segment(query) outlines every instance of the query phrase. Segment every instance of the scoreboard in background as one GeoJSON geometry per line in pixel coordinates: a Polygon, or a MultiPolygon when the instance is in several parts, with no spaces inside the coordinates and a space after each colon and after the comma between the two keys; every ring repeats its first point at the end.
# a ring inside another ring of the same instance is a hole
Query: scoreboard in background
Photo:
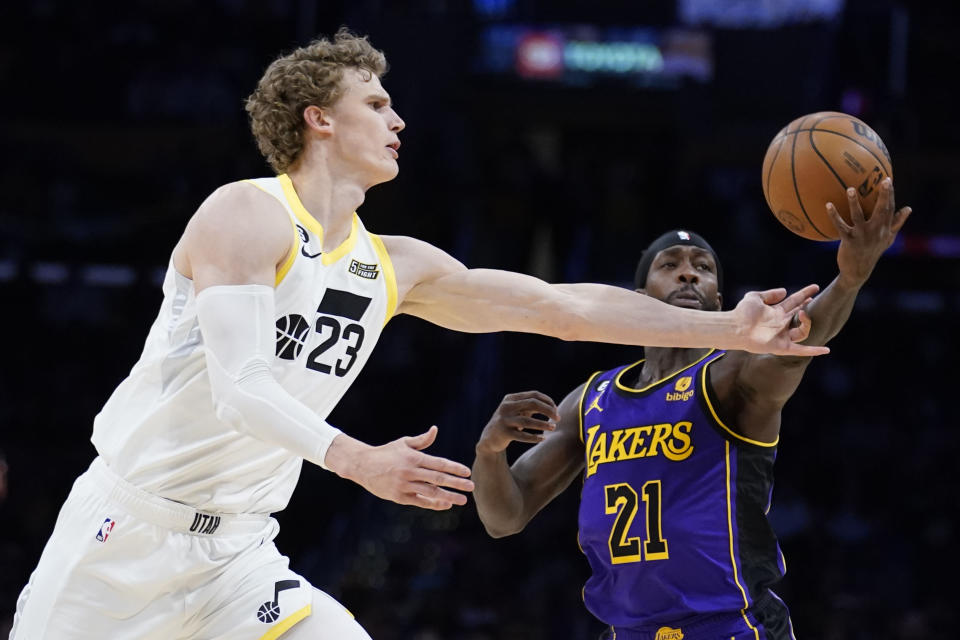
{"type": "Polygon", "coordinates": [[[498,24],[487,26],[481,34],[478,68],[481,72],[530,80],[546,81],[575,86],[588,86],[600,81],[616,81],[640,87],[675,89],[685,81],[705,83],[713,78],[713,60],[710,34],[704,31],[674,28],[664,29],[636,27],[544,26],[513,24],[498,24]]]}

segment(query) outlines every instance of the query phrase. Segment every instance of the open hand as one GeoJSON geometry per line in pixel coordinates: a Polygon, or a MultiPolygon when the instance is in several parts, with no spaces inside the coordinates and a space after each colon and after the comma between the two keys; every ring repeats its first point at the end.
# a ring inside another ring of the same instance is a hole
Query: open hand
{"type": "Polygon", "coordinates": [[[438,431],[433,425],[428,431],[417,436],[400,438],[381,446],[372,447],[343,434],[337,435],[326,455],[326,465],[341,476],[354,481],[376,496],[401,504],[417,506],[433,510],[446,510],[455,505],[465,505],[467,500],[463,494],[447,490],[442,487],[468,492],[473,490],[474,484],[469,478],[471,472],[469,467],[447,459],[426,454],[422,451],[435,441],[438,431]]]}
{"type": "Polygon", "coordinates": [[[826,204],[827,212],[837,229],[841,240],[837,258],[840,276],[850,286],[859,287],[867,280],[880,257],[892,244],[897,234],[912,212],[909,206],[895,210],[894,190],[891,178],[887,177],[880,184],[880,192],[872,213],[869,218],[865,216],[855,189],[849,187],[846,192],[852,224],[847,224],[842,218],[833,203],[826,204]]]}
{"type": "Polygon", "coordinates": [[[782,288],[747,293],[734,309],[734,313],[741,328],[740,333],[744,343],[741,349],[755,353],[768,353],[776,355],[813,356],[829,353],[828,347],[802,345],[797,343],[806,339],[810,331],[811,323],[803,308],[819,290],[819,285],[812,284],[788,296],[786,290],[782,288]]]}

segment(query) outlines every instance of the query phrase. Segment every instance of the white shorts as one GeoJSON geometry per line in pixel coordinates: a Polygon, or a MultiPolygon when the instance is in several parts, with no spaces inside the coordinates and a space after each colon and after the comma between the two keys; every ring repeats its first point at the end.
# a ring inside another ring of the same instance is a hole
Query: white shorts
{"type": "MultiPolygon", "coordinates": [[[[288,567],[288,559],[279,553],[273,542],[280,526],[268,515],[231,515],[203,513],[145,492],[117,477],[99,457],[75,482],[38,565],[18,600],[11,640],[76,639],[146,640],[209,639],[220,638],[273,640],[311,614],[315,588],[288,567]]],[[[322,614],[326,618],[353,617],[340,603],[327,596],[322,614]]]]}

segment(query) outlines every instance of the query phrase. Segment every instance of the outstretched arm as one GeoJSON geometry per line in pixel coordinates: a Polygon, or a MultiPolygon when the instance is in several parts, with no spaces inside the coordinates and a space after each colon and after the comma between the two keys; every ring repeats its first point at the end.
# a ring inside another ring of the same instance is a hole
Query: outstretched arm
{"type": "MultiPolygon", "coordinates": [[[[829,286],[808,305],[804,313],[812,320],[812,328],[804,344],[823,345],[838,334],[848,319],[860,289],[868,279],[882,254],[890,247],[899,231],[912,211],[910,206],[895,210],[893,184],[888,177],[880,185],[881,191],[870,219],[866,218],[854,189],[848,189],[847,196],[852,219],[852,225],[845,224],[832,203],[827,205],[828,212],[839,232],[841,240],[837,256],[839,273],[829,286]]],[[[731,354],[730,362],[722,366],[737,366],[732,394],[718,392],[718,396],[736,398],[737,407],[731,407],[729,415],[739,415],[738,422],[751,430],[758,439],[771,442],[779,428],[779,410],[797,389],[810,358],[764,356],[749,354],[731,354]]]]}
{"type": "Polygon", "coordinates": [[[566,397],[558,409],[549,397],[536,391],[512,394],[505,397],[485,428],[476,447],[473,476],[476,485],[474,495],[479,515],[488,533],[494,537],[502,537],[519,532],[547,504],[568,487],[584,466],[583,445],[579,438],[579,401],[583,385],[566,397]],[[509,467],[507,463],[506,449],[512,441],[536,443],[509,467]],[[548,416],[548,422],[535,418],[534,413],[548,416]]]}
{"type": "Polygon", "coordinates": [[[469,269],[439,249],[413,238],[384,235],[383,240],[393,261],[398,283],[399,313],[407,313],[454,330],[468,332],[517,331],[547,335],[563,339],[650,346],[717,347],[763,353],[812,356],[829,352],[825,347],[798,345],[807,335],[809,324],[794,328],[789,327],[792,315],[819,289],[813,284],[787,297],[784,289],[748,293],[732,312],[707,312],[676,307],[622,288],[598,284],[549,284],[529,275],[490,269],[469,269]]]}
{"type": "Polygon", "coordinates": [[[272,197],[247,184],[237,183],[220,188],[197,210],[173,256],[178,270],[193,280],[215,410],[219,419],[244,434],[285,449],[357,483],[378,497],[432,509],[448,509],[454,504],[465,505],[466,497],[442,487],[468,491],[472,489],[467,466],[423,453],[436,437],[435,427],[418,437],[403,438],[379,447],[369,446],[340,432],[280,386],[270,369],[274,359],[274,284],[277,266],[286,258],[293,240],[287,215],[272,197]]]}

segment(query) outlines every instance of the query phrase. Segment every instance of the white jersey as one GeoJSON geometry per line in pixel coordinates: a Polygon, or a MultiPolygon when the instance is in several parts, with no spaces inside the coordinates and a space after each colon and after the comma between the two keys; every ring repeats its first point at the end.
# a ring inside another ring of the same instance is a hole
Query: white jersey
{"type": "MultiPolygon", "coordinates": [[[[158,317],[151,328],[141,357],[95,419],[92,442],[112,471],[141,490],[206,511],[222,513],[273,513],[286,507],[299,476],[302,459],[287,450],[247,436],[220,422],[215,415],[192,281],[176,271],[171,260],[163,285],[164,297],[158,317]]],[[[275,295],[277,349],[272,372],[282,387],[325,419],[359,374],[398,302],[394,269],[380,237],[367,232],[355,213],[349,237],[332,252],[322,254],[323,228],[302,206],[288,175],[246,181],[275,197],[288,210],[296,239],[289,257],[278,271],[275,295]]]]}

